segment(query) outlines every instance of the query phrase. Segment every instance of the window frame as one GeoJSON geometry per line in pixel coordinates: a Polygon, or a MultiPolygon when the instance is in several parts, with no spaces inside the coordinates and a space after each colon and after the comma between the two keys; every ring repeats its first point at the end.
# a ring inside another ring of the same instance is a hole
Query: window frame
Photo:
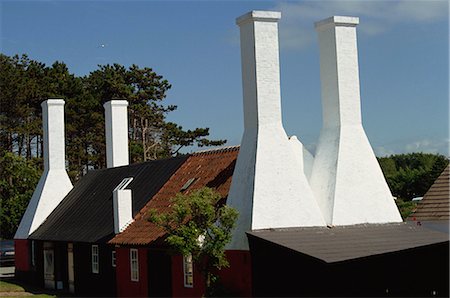
{"type": "Polygon", "coordinates": [[[139,282],[139,264],[138,249],[134,248],[131,248],[130,251],[130,277],[131,281],[139,282]]]}
{"type": "Polygon", "coordinates": [[[32,267],[35,267],[36,266],[35,249],[36,251],[35,246],[35,241],[33,240],[31,240],[31,263],[32,267]]]}
{"type": "Polygon", "coordinates": [[[114,249],[111,254],[111,263],[112,267],[116,267],[116,252],[114,249]]]}
{"type": "Polygon", "coordinates": [[[97,274],[99,273],[99,246],[97,245],[92,245],[91,248],[91,269],[92,273],[97,274]]]}
{"type": "Polygon", "coordinates": [[[190,253],[189,255],[183,256],[183,277],[184,287],[189,288],[193,288],[194,286],[194,274],[192,256],[190,253]],[[188,282],[188,278],[191,277],[191,283],[188,282]]]}

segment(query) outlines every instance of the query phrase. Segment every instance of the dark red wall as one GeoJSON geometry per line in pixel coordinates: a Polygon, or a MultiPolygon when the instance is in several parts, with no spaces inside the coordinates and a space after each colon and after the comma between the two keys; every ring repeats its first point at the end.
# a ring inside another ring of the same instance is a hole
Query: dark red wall
{"type": "MultiPolygon", "coordinates": [[[[114,297],[116,294],[116,288],[114,284],[116,280],[115,269],[112,265],[112,256],[111,252],[113,248],[109,245],[102,243],[96,243],[99,247],[99,273],[92,273],[91,253],[92,249],[92,243],[74,243],[73,251],[74,253],[75,288],[75,293],[77,296],[88,297],[99,296],[114,297]]],[[[66,247],[65,255],[67,255],[67,245],[66,247]]]]}
{"type": "Polygon", "coordinates": [[[23,239],[18,239],[14,241],[15,245],[15,270],[23,272],[31,270],[30,269],[30,257],[29,244],[29,240],[23,239]]]}
{"type": "MultiPolygon", "coordinates": [[[[230,267],[222,269],[215,273],[218,275],[220,284],[217,294],[229,297],[250,297],[252,294],[251,262],[250,251],[235,251],[226,251],[226,255],[229,261],[230,267]]],[[[183,259],[181,255],[172,256],[172,293],[174,297],[203,297],[205,290],[202,273],[194,269],[194,288],[188,288],[184,287],[183,259]]]]}
{"type": "Polygon", "coordinates": [[[249,251],[236,250],[229,250],[225,252],[230,265],[230,267],[221,269],[218,273],[220,281],[226,291],[225,295],[228,296],[244,297],[248,297],[252,296],[252,281],[251,260],[251,256],[249,251]]]}
{"type": "Polygon", "coordinates": [[[116,248],[116,271],[117,293],[118,297],[148,297],[148,267],[147,248],[139,248],[138,251],[139,273],[139,281],[131,281],[130,254],[130,248],[116,248]]]}
{"type": "Polygon", "coordinates": [[[176,255],[172,257],[172,293],[173,297],[203,297],[205,290],[202,274],[196,269],[194,264],[194,280],[192,288],[184,287],[184,278],[183,263],[183,259],[182,255],[176,255]]]}

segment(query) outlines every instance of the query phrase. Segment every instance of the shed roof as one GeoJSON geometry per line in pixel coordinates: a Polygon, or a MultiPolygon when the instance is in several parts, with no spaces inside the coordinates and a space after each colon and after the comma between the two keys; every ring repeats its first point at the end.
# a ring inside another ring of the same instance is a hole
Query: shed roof
{"type": "Polygon", "coordinates": [[[416,210],[406,219],[409,220],[426,221],[447,220],[447,222],[450,218],[450,165],[448,165],[426,193],[423,198],[418,204],[416,210]]]}
{"type": "Polygon", "coordinates": [[[119,167],[91,171],[79,181],[64,199],[37,230],[30,235],[30,239],[40,240],[86,242],[106,242],[114,236],[114,223],[112,198],[114,189],[124,178],[133,177],[132,181],[127,188],[132,190],[133,215],[136,215],[182,164],[188,159],[187,155],[169,159],[159,160],[119,167]]]}
{"type": "Polygon", "coordinates": [[[346,226],[338,226],[330,228],[324,227],[314,227],[260,230],[255,230],[247,233],[250,241],[253,236],[254,237],[267,241],[329,263],[337,262],[410,249],[449,241],[448,234],[430,230],[412,223],[396,223],[394,224],[370,224],[346,226]]]}
{"type": "Polygon", "coordinates": [[[109,243],[119,245],[145,245],[149,244],[165,235],[164,230],[146,220],[150,209],[155,209],[160,212],[164,212],[170,210],[171,199],[180,191],[187,181],[196,178],[186,191],[187,192],[206,186],[216,189],[220,193],[224,199],[226,198],[231,184],[231,180],[239,149],[239,147],[229,147],[217,150],[211,150],[199,152],[192,154],[186,161],[172,176],[167,182],[134,218],[134,222],[121,233],[115,236],[109,243]]]}

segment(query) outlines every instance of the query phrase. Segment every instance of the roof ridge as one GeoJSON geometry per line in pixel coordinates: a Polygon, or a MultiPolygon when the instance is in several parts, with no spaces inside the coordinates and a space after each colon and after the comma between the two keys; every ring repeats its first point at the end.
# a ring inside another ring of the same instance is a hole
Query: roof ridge
{"type": "Polygon", "coordinates": [[[238,151],[240,147],[240,145],[236,145],[232,146],[226,146],[210,149],[202,150],[191,153],[192,156],[204,155],[208,154],[212,154],[226,152],[234,151],[238,151]]]}

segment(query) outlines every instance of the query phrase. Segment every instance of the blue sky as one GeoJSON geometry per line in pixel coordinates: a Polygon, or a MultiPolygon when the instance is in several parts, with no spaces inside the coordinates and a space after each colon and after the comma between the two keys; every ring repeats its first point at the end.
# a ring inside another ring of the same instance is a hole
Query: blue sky
{"type": "Polygon", "coordinates": [[[167,96],[167,104],[176,104],[179,108],[168,117],[185,128],[210,127],[212,138],[227,139],[229,145],[239,145],[243,130],[242,98],[239,32],[234,19],[251,10],[276,10],[282,13],[279,29],[280,45],[282,106],[284,127],[289,135],[297,135],[302,142],[313,151],[321,128],[319,57],[315,22],[333,15],[359,16],[358,41],[363,125],[376,154],[382,156],[389,154],[409,152],[429,152],[449,155],[449,9],[447,1],[189,1],[2,1],[0,6],[1,30],[1,52],[7,55],[27,53],[31,58],[50,65],[56,60],[65,62],[73,73],[82,76],[96,69],[98,64],[118,63],[127,66],[134,64],[150,67],[173,85],[167,96]]]}

